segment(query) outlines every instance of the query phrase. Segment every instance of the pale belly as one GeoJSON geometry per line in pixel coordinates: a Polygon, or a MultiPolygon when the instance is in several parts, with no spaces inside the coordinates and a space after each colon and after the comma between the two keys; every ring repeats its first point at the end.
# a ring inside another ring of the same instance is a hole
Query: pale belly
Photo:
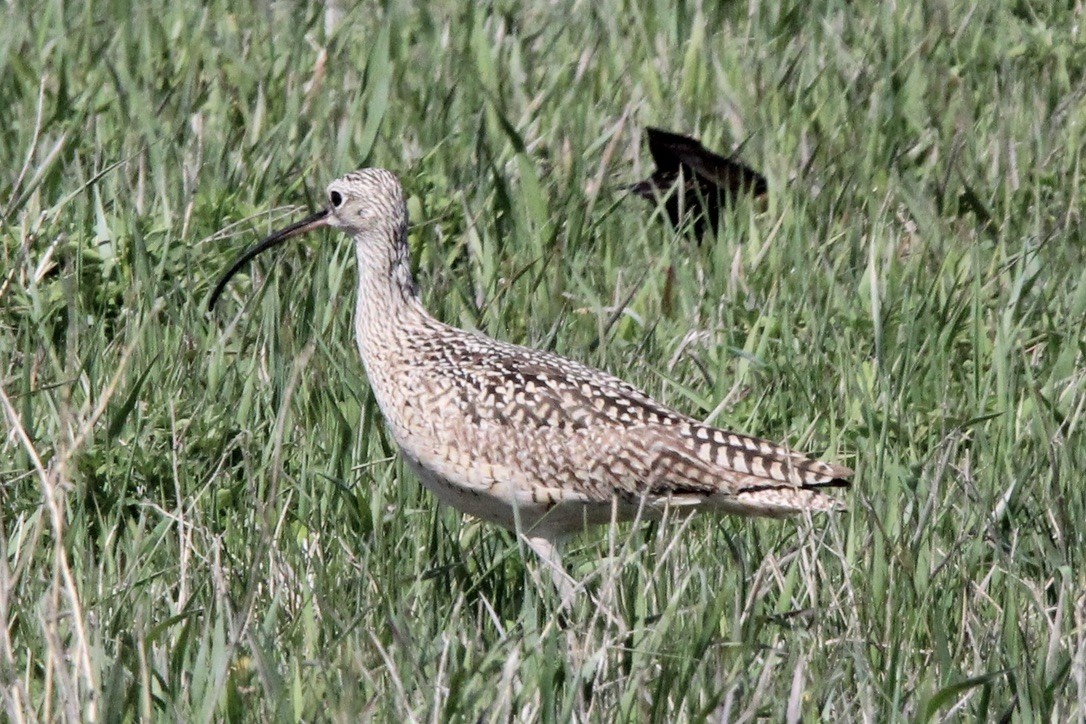
{"type": "Polygon", "coordinates": [[[516,528],[516,516],[513,506],[507,502],[481,491],[474,490],[451,484],[440,475],[428,469],[410,455],[401,450],[405,460],[424,486],[444,504],[488,522],[512,529],[516,528]]]}
{"type": "Polygon", "coordinates": [[[513,494],[507,494],[508,486],[499,484],[486,491],[452,484],[441,475],[427,468],[401,448],[405,461],[423,484],[441,503],[487,522],[534,537],[553,539],[580,532],[587,526],[632,519],[637,513],[628,506],[576,501],[554,501],[538,503],[513,494]]]}

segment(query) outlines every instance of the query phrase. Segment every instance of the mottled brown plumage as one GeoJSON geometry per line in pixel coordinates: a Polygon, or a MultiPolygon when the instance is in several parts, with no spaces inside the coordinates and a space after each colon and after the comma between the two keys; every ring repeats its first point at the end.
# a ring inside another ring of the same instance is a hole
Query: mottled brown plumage
{"type": "Polygon", "coordinates": [[[212,306],[230,277],[257,253],[319,226],[337,227],[354,237],[359,277],[355,324],[358,346],[375,398],[405,459],[440,500],[474,516],[522,533],[531,546],[552,564],[561,587],[569,590],[553,542],[590,524],[657,514],[667,507],[775,517],[839,507],[825,489],[847,485],[850,469],[815,460],[770,442],[715,429],[660,404],[620,379],[554,354],[505,343],[440,323],[423,308],[410,272],[406,236],[407,217],[402,188],[394,175],[381,169],[363,169],[332,182],[327,189],[331,207],[264,240],[240,258],[222,278],[211,296],[212,306]]]}

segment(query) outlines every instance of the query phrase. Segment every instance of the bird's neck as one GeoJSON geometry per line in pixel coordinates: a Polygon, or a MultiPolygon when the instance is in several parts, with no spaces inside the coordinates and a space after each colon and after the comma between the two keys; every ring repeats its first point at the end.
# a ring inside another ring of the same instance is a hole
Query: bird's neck
{"type": "Polygon", "coordinates": [[[405,340],[411,338],[411,329],[430,324],[434,320],[423,307],[410,268],[410,259],[405,228],[386,230],[378,229],[355,237],[358,274],[358,290],[355,325],[360,352],[367,369],[371,369],[375,360],[383,355],[398,354],[405,340]]]}

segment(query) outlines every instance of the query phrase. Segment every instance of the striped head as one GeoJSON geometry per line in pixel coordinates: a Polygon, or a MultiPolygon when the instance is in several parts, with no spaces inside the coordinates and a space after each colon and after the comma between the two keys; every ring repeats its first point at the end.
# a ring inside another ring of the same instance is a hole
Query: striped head
{"type": "Polygon", "coordinates": [[[398,239],[400,230],[406,227],[407,215],[403,189],[399,180],[393,173],[381,168],[365,168],[345,175],[331,182],[327,188],[328,207],[327,225],[341,230],[353,236],[375,231],[392,233],[398,239]]]}

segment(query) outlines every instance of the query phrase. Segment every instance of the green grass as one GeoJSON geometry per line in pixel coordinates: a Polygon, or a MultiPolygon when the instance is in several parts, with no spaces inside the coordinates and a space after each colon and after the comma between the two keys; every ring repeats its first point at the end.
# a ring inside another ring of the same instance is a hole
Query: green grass
{"type": "Polygon", "coordinates": [[[0,432],[0,683],[6,719],[439,720],[972,720],[1067,721],[1086,717],[1086,257],[1082,220],[1086,61],[1082,11],[1028,2],[698,4],[605,2],[463,9],[460,3],[347,7],[335,27],[313,3],[44,2],[0,9],[0,432]],[[410,194],[411,241],[425,300],[438,317],[512,341],[553,349],[616,373],[686,412],[856,467],[847,514],[805,521],[697,520],[593,531],[574,540],[566,560],[594,595],[563,616],[534,559],[510,536],[439,508],[398,460],[374,405],[352,341],[353,259],[345,237],[324,233],[261,260],[232,283],[214,316],[203,310],[217,276],[240,250],[321,199],[327,180],[365,164],[399,172],[410,194]],[[741,202],[726,215],[719,238],[697,248],[620,190],[650,167],[639,133],[648,124],[700,135],[711,148],[734,149],[771,179],[766,208],[741,202]]]}

